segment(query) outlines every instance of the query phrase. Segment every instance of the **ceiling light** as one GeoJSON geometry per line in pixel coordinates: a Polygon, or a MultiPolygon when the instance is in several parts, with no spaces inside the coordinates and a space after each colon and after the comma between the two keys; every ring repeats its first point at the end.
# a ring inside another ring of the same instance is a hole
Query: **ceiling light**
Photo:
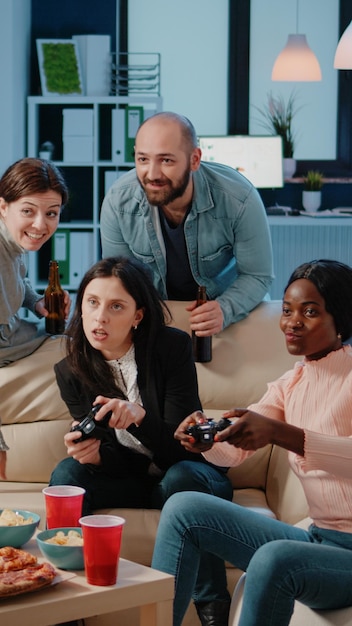
{"type": "Polygon", "coordinates": [[[351,22],[342,35],[340,39],[335,53],[334,62],[334,68],[339,69],[352,69],[352,20],[351,22]]]}
{"type": "MultiPolygon", "coordinates": [[[[271,77],[273,81],[320,81],[322,77],[320,66],[316,56],[308,45],[306,35],[302,34],[289,34],[286,45],[277,58],[274,64],[271,77]]],[[[298,0],[297,0],[296,11],[296,33],[298,33],[298,0]]]]}

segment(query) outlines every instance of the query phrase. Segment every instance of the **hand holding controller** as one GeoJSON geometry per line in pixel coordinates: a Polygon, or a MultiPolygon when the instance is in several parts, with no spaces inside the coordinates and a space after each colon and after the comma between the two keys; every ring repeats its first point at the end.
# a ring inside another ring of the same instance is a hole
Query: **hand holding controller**
{"type": "Polygon", "coordinates": [[[95,415],[103,405],[98,404],[91,409],[87,416],[76,425],[71,427],[70,432],[76,431],[81,432],[81,437],[73,441],[73,443],[77,443],[85,440],[89,438],[93,438],[101,440],[105,438],[108,431],[107,430],[108,423],[112,413],[110,410],[101,421],[95,421],[95,415]]]}
{"type": "Polygon", "coordinates": [[[216,421],[210,418],[206,418],[204,421],[200,421],[196,424],[191,425],[187,428],[185,432],[189,435],[193,437],[197,443],[214,443],[214,437],[216,433],[225,429],[232,424],[231,420],[228,418],[223,418],[218,421],[216,421]]]}

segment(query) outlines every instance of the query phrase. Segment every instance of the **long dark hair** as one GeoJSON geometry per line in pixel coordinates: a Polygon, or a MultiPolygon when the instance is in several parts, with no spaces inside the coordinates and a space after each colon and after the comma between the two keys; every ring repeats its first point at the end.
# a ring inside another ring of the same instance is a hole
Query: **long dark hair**
{"type": "Polygon", "coordinates": [[[315,286],[324,300],[326,311],[332,315],[335,324],[336,332],[341,335],[341,340],[345,341],[352,336],[352,268],[346,264],[333,260],[320,259],[308,262],[297,267],[291,275],[284,291],[296,280],[304,278],[310,280],[315,286]]]}
{"type": "Polygon", "coordinates": [[[133,259],[122,257],[111,257],[99,261],[88,270],[81,281],[77,294],[74,312],[70,323],[67,329],[68,340],[67,345],[67,358],[72,370],[93,395],[103,394],[109,397],[125,397],[123,393],[117,386],[110,367],[99,350],[92,347],[84,334],[82,320],[82,302],[84,293],[91,280],[98,278],[115,277],[120,279],[124,287],[131,297],[135,300],[137,309],[143,308],[144,313],[143,318],[134,334],[133,340],[135,345],[142,346],[146,353],[147,371],[147,376],[153,359],[155,341],[161,328],[170,321],[171,315],[166,305],[161,298],[154,286],[149,272],[144,265],[133,259]]]}
{"type": "Polygon", "coordinates": [[[57,192],[61,197],[63,206],[67,203],[68,197],[68,189],[62,173],[54,164],[48,161],[37,158],[26,157],[17,161],[7,168],[0,180],[0,196],[8,203],[13,202],[24,196],[36,193],[43,193],[50,190],[57,192]]]}

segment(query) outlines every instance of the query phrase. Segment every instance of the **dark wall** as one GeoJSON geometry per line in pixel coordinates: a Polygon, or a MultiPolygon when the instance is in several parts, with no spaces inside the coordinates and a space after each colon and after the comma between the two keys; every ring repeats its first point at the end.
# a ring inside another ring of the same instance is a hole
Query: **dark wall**
{"type": "Polygon", "coordinates": [[[107,34],[111,36],[111,50],[116,51],[116,0],[64,0],[31,0],[32,12],[31,55],[31,95],[40,95],[40,83],[36,47],[36,38],[70,38],[74,35],[85,34],[107,34]]]}

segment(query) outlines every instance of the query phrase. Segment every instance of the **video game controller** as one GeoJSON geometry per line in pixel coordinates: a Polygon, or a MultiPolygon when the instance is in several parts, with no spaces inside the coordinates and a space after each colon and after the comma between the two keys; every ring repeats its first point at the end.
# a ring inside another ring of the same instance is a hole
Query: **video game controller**
{"type": "Polygon", "coordinates": [[[70,432],[74,432],[76,431],[81,432],[81,437],[73,441],[73,443],[77,443],[85,440],[89,438],[93,438],[101,440],[105,438],[107,434],[107,428],[109,420],[111,416],[112,412],[110,411],[106,414],[102,420],[98,421],[95,420],[95,416],[96,414],[102,406],[98,404],[93,407],[92,408],[86,417],[81,420],[79,424],[71,427],[70,432]]]}
{"type": "Polygon", "coordinates": [[[213,443],[215,434],[223,430],[232,424],[231,420],[228,418],[223,418],[218,421],[216,421],[210,418],[206,418],[203,422],[199,422],[195,424],[188,427],[185,432],[193,437],[197,443],[213,443]]]}

